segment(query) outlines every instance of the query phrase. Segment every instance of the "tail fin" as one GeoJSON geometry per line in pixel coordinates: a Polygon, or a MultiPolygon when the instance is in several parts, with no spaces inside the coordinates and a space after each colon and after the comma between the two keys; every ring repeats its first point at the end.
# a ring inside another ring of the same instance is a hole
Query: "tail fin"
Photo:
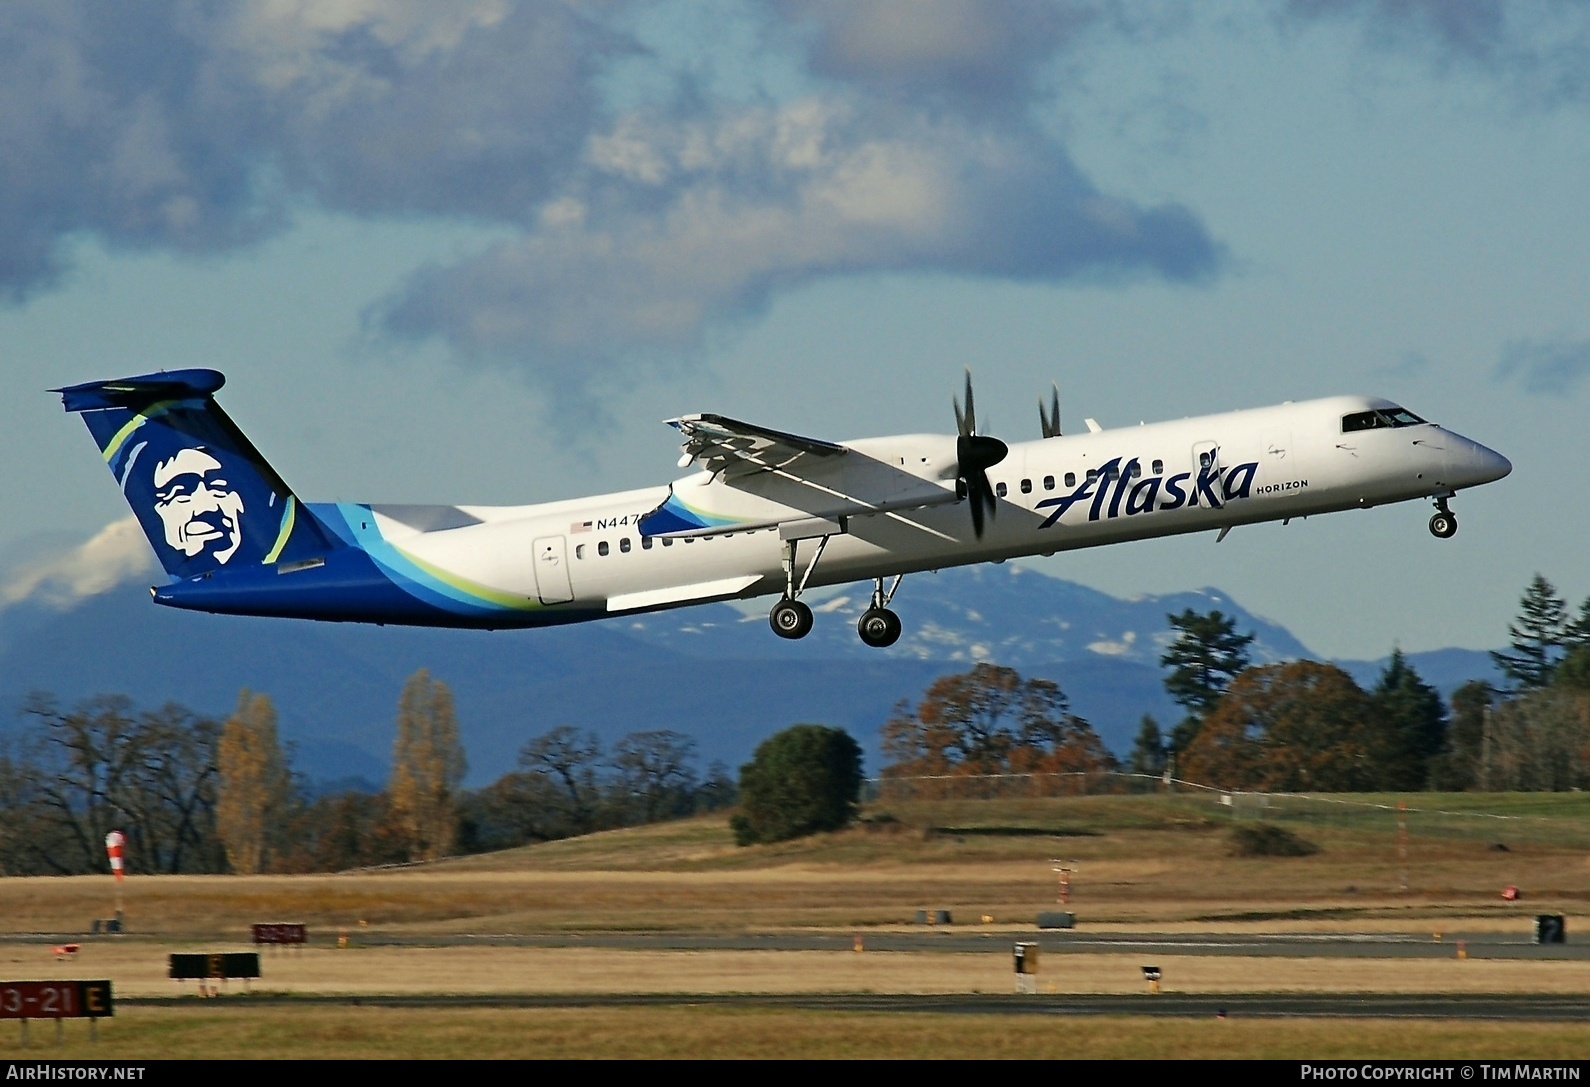
{"type": "Polygon", "coordinates": [[[226,379],[215,370],[192,369],[59,388],[66,411],[81,413],[167,573],[182,578],[250,565],[290,562],[325,554],[335,544],[212,397],[226,379]]]}

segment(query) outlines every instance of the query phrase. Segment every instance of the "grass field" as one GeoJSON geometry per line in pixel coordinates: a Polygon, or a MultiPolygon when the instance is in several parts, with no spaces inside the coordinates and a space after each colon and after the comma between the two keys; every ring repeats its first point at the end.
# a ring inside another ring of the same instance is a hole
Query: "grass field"
{"type": "MultiPolygon", "coordinates": [[[[1511,805],[1527,809],[1527,821],[1449,819],[1432,834],[1410,825],[1405,853],[1392,816],[1371,808],[1290,821],[1292,830],[1324,847],[1314,857],[1250,858],[1228,856],[1233,813],[1208,797],[1099,797],[873,806],[864,825],[791,843],[738,849],[720,815],[400,869],[333,875],[237,877],[133,877],[124,886],[130,931],[186,939],[239,938],[255,920],[302,920],[327,939],[338,929],[404,932],[663,930],[864,929],[908,924],[918,908],[951,908],[959,918],[993,917],[1002,925],[1027,925],[1056,899],[1051,857],[1074,862],[1073,907],[1089,926],[1525,930],[1535,912],[1567,913],[1571,932],[1590,908],[1590,845],[1571,841],[1571,829],[1590,826],[1590,796],[1533,794],[1511,805]],[[1520,902],[1503,902],[1500,890],[1509,883],[1523,890],[1520,902]]],[[[0,879],[0,916],[9,931],[75,932],[112,909],[110,880],[104,877],[0,879]]],[[[1412,802],[1429,807],[1506,808],[1508,799],[1414,795],[1412,802]]]]}
{"type": "MultiPolygon", "coordinates": [[[[1072,905],[1083,928],[1224,931],[1528,931],[1533,913],[1564,912],[1575,937],[1590,919],[1590,796],[1411,797],[1406,836],[1397,830],[1396,797],[1333,798],[1285,812],[1204,796],[1145,796],[872,804],[859,827],[771,847],[736,848],[721,814],[407,868],[328,875],[236,877],[132,877],[125,883],[126,936],[85,940],[78,962],[57,963],[40,942],[0,941],[0,970],[6,978],[111,977],[120,996],[168,996],[181,990],[163,976],[168,951],[242,949],[252,921],[304,921],[316,944],[301,953],[265,955],[264,990],[299,994],[590,993],[999,993],[1012,989],[1008,942],[1056,899],[1052,857],[1073,862],[1072,905]],[[989,932],[989,952],[666,951],[474,946],[372,947],[388,936],[420,944],[449,934],[632,931],[870,933],[904,928],[921,908],[952,908],[960,930],[989,932]],[[1230,856],[1233,821],[1275,819],[1324,848],[1298,859],[1230,856]],[[1501,900],[1507,883],[1523,890],[1521,902],[1501,900]]],[[[605,1009],[295,1007],[195,1000],[191,1007],[124,1007],[91,1055],[447,1056],[451,1055],[1194,1056],[1581,1056],[1590,1052],[1590,1030],[1576,1025],[1342,1021],[1203,1022],[673,1007],[605,1009]]],[[[1583,993],[1589,985],[1582,962],[1188,957],[1166,959],[1167,992],[1583,993]]],[[[112,909],[109,879],[88,877],[0,879],[0,921],[10,933],[76,933],[112,909]]],[[[1138,955],[1049,955],[1040,986],[1063,993],[1133,993],[1142,986],[1138,955]]],[[[16,1053],[9,1024],[0,1024],[0,1055],[16,1053]]]]}
{"type": "Polygon", "coordinates": [[[1582,1059],[1590,1049],[1590,1025],[1566,1024],[1377,1020],[1213,1020],[861,1013],[691,1007],[604,1009],[429,1009],[362,1007],[209,1006],[133,1008],[102,1024],[98,1043],[89,1043],[85,1024],[71,1023],[63,1047],[37,1023],[31,1047],[21,1049],[12,1023],[0,1024],[0,1058],[156,1059],[247,1056],[293,1058],[939,1058],[1309,1058],[1582,1059]]]}

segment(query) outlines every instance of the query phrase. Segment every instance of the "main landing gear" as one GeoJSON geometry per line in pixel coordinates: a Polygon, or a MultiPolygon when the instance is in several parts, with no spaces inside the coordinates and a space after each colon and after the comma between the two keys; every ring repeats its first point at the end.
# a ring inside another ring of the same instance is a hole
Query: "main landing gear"
{"type": "MultiPolygon", "coordinates": [[[[783,638],[794,640],[805,637],[813,628],[813,615],[809,606],[799,600],[822,553],[829,537],[821,536],[815,553],[797,583],[796,576],[796,552],[798,540],[785,541],[784,567],[786,574],[786,592],[769,612],[769,624],[774,633],[783,638]]],[[[884,578],[876,578],[870,606],[859,619],[857,625],[858,634],[866,645],[881,648],[894,644],[900,636],[902,627],[899,617],[888,607],[904,576],[899,574],[886,589],[884,578]]]]}
{"type": "Polygon", "coordinates": [[[785,540],[783,565],[786,575],[786,592],[770,611],[769,622],[774,633],[783,638],[794,640],[805,637],[813,627],[813,616],[809,607],[797,598],[803,592],[816,565],[826,547],[829,535],[821,535],[816,549],[797,585],[796,574],[798,538],[785,540]]]}
{"type": "Polygon", "coordinates": [[[883,578],[876,578],[870,607],[857,621],[857,632],[866,645],[876,648],[882,648],[894,644],[901,635],[902,625],[898,615],[887,607],[903,579],[903,575],[897,575],[891,586],[885,591],[883,578]]]}
{"type": "Polygon", "coordinates": [[[1437,511],[1431,518],[1429,522],[1429,529],[1434,536],[1441,539],[1448,539],[1456,534],[1458,527],[1457,519],[1448,506],[1449,495],[1443,495],[1435,499],[1437,511]]]}

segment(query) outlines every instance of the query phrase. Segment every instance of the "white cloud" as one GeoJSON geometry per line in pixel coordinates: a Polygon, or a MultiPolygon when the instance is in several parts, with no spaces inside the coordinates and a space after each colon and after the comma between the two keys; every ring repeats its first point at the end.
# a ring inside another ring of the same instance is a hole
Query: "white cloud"
{"type": "Polygon", "coordinates": [[[55,557],[28,564],[0,589],[0,606],[9,606],[28,599],[64,609],[82,599],[105,592],[127,581],[153,572],[156,568],[155,557],[145,535],[134,517],[130,515],[105,527],[84,543],[55,557]]]}

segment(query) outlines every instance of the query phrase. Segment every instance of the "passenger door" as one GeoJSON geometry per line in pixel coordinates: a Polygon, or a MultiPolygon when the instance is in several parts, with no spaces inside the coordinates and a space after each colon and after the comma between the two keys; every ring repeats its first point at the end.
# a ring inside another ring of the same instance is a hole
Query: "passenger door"
{"type": "Polygon", "coordinates": [[[540,601],[545,604],[554,604],[573,601],[573,594],[568,562],[565,536],[560,535],[538,538],[533,541],[535,577],[540,601]]]}

